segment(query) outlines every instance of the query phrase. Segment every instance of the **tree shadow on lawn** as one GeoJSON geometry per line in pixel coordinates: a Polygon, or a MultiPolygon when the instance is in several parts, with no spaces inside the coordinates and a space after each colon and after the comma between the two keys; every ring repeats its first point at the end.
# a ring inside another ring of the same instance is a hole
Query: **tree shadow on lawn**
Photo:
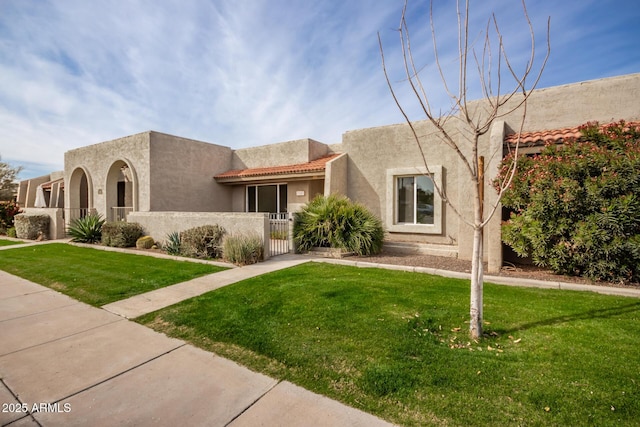
{"type": "Polygon", "coordinates": [[[494,332],[500,334],[507,334],[531,329],[542,326],[549,326],[583,320],[610,318],[619,315],[640,311],[640,302],[633,303],[620,306],[594,310],[589,310],[585,312],[562,316],[555,317],[548,319],[516,325],[512,328],[506,329],[493,329],[494,332]]]}

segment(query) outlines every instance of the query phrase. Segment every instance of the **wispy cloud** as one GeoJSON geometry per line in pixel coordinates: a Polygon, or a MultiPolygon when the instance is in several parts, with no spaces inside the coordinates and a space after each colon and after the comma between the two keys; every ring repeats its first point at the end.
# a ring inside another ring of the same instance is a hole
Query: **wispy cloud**
{"type": "MultiPolygon", "coordinates": [[[[376,34],[380,31],[393,80],[400,89],[401,100],[411,102],[404,89],[397,32],[402,0],[362,0],[310,2],[302,0],[184,1],[176,0],[158,1],[68,0],[64,1],[4,0],[0,4],[0,124],[0,155],[6,160],[30,166],[23,176],[41,170],[62,168],[63,153],[70,149],[151,129],[235,147],[241,147],[309,137],[333,144],[347,130],[400,122],[402,118],[391,99],[382,74],[376,34]]],[[[640,37],[637,25],[640,9],[626,1],[568,3],[546,0],[529,3],[529,12],[541,42],[548,14],[552,16],[552,59],[542,82],[546,86],[640,71],[640,53],[633,46],[640,37]]],[[[519,2],[508,0],[473,2],[472,32],[478,34],[494,10],[515,62],[524,63],[529,42],[519,2]]],[[[435,90],[440,84],[431,55],[425,0],[410,1],[410,24],[426,85],[435,90]]],[[[439,1],[434,9],[442,62],[450,76],[456,57],[455,10],[439,1]]],[[[434,91],[435,107],[446,109],[446,95],[434,91]]],[[[414,105],[409,110],[417,116],[414,105]]]]}

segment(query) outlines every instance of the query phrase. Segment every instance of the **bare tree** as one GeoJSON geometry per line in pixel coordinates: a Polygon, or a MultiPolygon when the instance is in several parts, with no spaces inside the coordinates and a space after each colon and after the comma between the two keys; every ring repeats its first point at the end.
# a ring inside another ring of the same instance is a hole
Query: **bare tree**
{"type": "MultiPolygon", "coordinates": [[[[547,34],[546,53],[540,66],[534,69],[536,45],[533,27],[523,0],[522,7],[531,41],[529,58],[523,72],[517,73],[507,54],[495,13],[488,19],[481,51],[477,52],[472,46],[469,19],[469,0],[462,3],[457,0],[458,34],[458,62],[457,91],[449,82],[441,63],[434,22],[433,0],[430,4],[429,19],[436,68],[445,91],[451,101],[449,113],[437,116],[432,110],[431,97],[421,78],[420,69],[414,58],[407,22],[407,0],[405,0],[398,32],[402,49],[403,65],[405,76],[412,93],[418,101],[421,111],[437,131],[435,136],[421,137],[416,129],[416,123],[409,118],[408,111],[401,103],[389,76],[380,35],[378,36],[384,74],[394,100],[410,128],[421,154],[428,176],[433,177],[424,145],[436,143],[443,143],[455,152],[467,172],[473,198],[473,219],[463,216],[461,207],[450,200],[445,189],[433,179],[435,189],[442,199],[459,218],[473,229],[473,243],[470,300],[470,336],[475,339],[482,335],[483,312],[483,260],[484,256],[483,241],[484,230],[498,208],[503,192],[509,187],[517,167],[519,139],[513,148],[513,160],[504,181],[499,183],[498,196],[490,206],[484,206],[484,176],[486,171],[480,140],[491,129],[493,122],[515,112],[519,118],[519,135],[523,128],[529,98],[539,81],[550,54],[549,34],[550,18],[547,22],[547,34]],[[467,85],[474,67],[483,97],[483,102],[469,102],[467,85]],[[504,73],[514,80],[509,89],[505,90],[504,73]],[[446,124],[450,119],[459,122],[455,133],[446,124]]],[[[490,154],[502,156],[503,152],[490,154]]]]}
{"type": "Polygon", "coordinates": [[[22,171],[22,167],[13,167],[9,164],[1,161],[0,157],[0,201],[5,201],[12,200],[15,196],[16,190],[18,186],[17,179],[17,175],[22,171]]]}

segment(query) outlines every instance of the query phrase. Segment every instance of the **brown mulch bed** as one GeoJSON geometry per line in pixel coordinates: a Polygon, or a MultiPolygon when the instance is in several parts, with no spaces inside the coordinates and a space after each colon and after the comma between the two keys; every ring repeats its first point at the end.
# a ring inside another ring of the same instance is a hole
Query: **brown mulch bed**
{"type": "MultiPolygon", "coordinates": [[[[387,252],[383,250],[383,252],[375,256],[350,257],[345,259],[350,260],[386,264],[433,268],[452,271],[470,273],[471,271],[471,265],[470,261],[461,260],[456,258],[426,255],[412,254],[413,255],[387,252]]],[[[629,288],[640,288],[640,283],[629,283],[629,284],[605,282],[595,282],[586,278],[556,274],[549,270],[533,265],[524,264],[510,265],[503,266],[499,273],[487,273],[487,267],[485,262],[485,275],[505,276],[550,281],[606,286],[629,288]]]]}

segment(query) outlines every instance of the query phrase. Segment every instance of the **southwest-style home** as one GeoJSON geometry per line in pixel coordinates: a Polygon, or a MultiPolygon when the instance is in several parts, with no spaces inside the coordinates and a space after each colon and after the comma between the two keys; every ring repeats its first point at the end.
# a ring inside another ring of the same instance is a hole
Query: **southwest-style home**
{"type": "MultiPolygon", "coordinates": [[[[217,223],[232,233],[257,232],[269,242],[269,221],[282,221],[318,194],[339,193],[365,205],[383,221],[387,232],[386,245],[391,248],[471,259],[472,232],[434,192],[433,180],[443,187],[462,215],[472,215],[468,175],[455,153],[439,141],[431,124],[425,121],[416,123],[433,176],[427,176],[423,160],[407,124],[401,124],[349,131],[344,134],[341,143],[328,145],[309,138],[237,150],[223,146],[150,131],[65,152],[65,171],[21,182],[18,201],[29,212],[46,212],[52,219],[50,238],[63,237],[66,223],[92,210],[109,219],[139,222],[156,240],[163,240],[168,233],[203,224],[217,223]]],[[[544,142],[559,141],[578,126],[589,121],[597,121],[603,124],[619,120],[636,121],[640,119],[640,74],[628,75],[537,90],[529,100],[522,138],[530,152],[544,142]]],[[[485,204],[495,202],[496,195],[490,184],[521,120],[522,112],[518,110],[496,122],[481,141],[481,154],[486,158],[485,204]]],[[[502,265],[501,217],[497,214],[487,228],[485,246],[490,272],[502,265]]],[[[449,120],[448,127],[456,135],[455,120],[449,120]]],[[[475,101],[479,108],[484,101],[475,101]]]]}

